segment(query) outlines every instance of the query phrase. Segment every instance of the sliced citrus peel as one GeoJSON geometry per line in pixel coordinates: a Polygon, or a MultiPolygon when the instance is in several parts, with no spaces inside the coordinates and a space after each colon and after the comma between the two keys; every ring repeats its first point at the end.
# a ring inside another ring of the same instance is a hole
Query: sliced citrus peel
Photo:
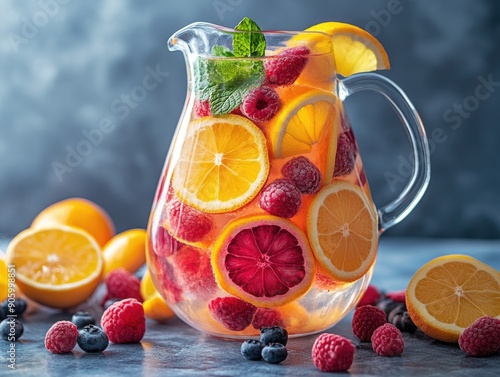
{"type": "Polygon", "coordinates": [[[192,121],[188,127],[188,133],[185,138],[177,164],[174,169],[172,185],[177,196],[187,204],[203,212],[212,213],[220,213],[227,212],[240,208],[252,200],[258,193],[266,181],[269,170],[269,162],[265,136],[255,124],[246,118],[231,114],[217,117],[211,116],[192,121]]]}
{"type": "Polygon", "coordinates": [[[420,329],[429,336],[442,341],[456,343],[461,333],[478,318],[487,315],[500,318],[500,273],[491,267],[469,256],[456,254],[439,257],[427,263],[416,272],[410,281],[406,290],[406,304],[411,318],[420,329]]]}
{"type": "Polygon", "coordinates": [[[305,235],[290,221],[275,216],[263,215],[238,219],[228,224],[216,242],[212,253],[211,260],[217,284],[224,290],[247,302],[260,307],[276,307],[290,302],[304,295],[309,289],[312,283],[315,271],[314,260],[305,235]]]}
{"type": "Polygon", "coordinates": [[[376,213],[373,203],[368,200],[360,187],[347,182],[335,181],[320,190],[314,199],[310,207],[307,222],[308,235],[312,250],[318,262],[322,267],[323,271],[329,273],[332,279],[342,282],[351,282],[357,280],[366,274],[375,261],[378,247],[378,226],[376,213]]]}

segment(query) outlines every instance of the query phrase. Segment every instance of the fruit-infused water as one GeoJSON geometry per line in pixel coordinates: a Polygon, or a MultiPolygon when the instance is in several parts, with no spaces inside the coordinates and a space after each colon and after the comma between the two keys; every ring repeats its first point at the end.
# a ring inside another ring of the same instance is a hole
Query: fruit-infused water
{"type": "Polygon", "coordinates": [[[148,261],[154,284],[178,316],[194,327],[214,335],[232,337],[255,335],[265,326],[284,326],[292,336],[313,333],[326,329],[338,321],[354,306],[369,283],[376,255],[378,239],[377,217],[354,136],[336,91],[331,52],[319,53],[317,49],[319,35],[316,39],[295,37],[279,48],[262,48],[257,41],[251,45],[249,59],[239,56],[242,42],[235,36],[232,44],[213,47],[210,53],[192,58],[189,68],[190,81],[187,102],[161,178],[149,225],[148,261]]]}

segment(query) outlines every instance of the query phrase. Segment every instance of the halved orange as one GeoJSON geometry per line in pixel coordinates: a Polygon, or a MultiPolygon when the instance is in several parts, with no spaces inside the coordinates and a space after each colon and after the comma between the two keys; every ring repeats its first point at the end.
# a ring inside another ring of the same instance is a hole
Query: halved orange
{"type": "Polygon", "coordinates": [[[330,274],[332,278],[338,281],[349,282],[359,279],[368,271],[375,261],[378,247],[378,227],[376,211],[372,202],[368,200],[365,194],[359,186],[347,182],[335,181],[320,190],[311,204],[307,220],[308,236],[314,255],[325,272],[330,274]]]}
{"type": "Polygon", "coordinates": [[[420,329],[430,337],[446,342],[458,342],[459,337],[466,327],[482,316],[492,316],[500,319],[500,272],[470,256],[453,254],[439,257],[427,263],[416,272],[410,281],[406,290],[406,304],[411,318],[420,329]]]}
{"type": "Polygon", "coordinates": [[[122,268],[134,274],[145,262],[146,232],[144,229],[130,229],[115,236],[107,243],[102,250],[105,264],[104,267],[103,277],[106,277],[113,269],[122,268]]]}
{"type": "Polygon", "coordinates": [[[276,307],[292,301],[300,297],[308,291],[313,281],[315,270],[314,260],[305,235],[291,221],[274,216],[265,215],[236,219],[225,228],[215,243],[211,258],[212,266],[217,283],[223,290],[259,307],[276,307]]]}
{"type": "Polygon", "coordinates": [[[41,211],[32,222],[31,227],[36,228],[41,228],[53,225],[65,225],[80,228],[87,232],[94,237],[102,248],[115,234],[115,228],[111,219],[105,210],[97,204],[85,199],[79,198],[70,198],[53,204],[41,211]]]}
{"type": "Polygon", "coordinates": [[[324,183],[329,182],[333,173],[337,143],[336,139],[340,122],[340,116],[337,97],[330,92],[318,89],[312,89],[299,86],[292,86],[281,94],[287,98],[282,100],[283,106],[269,123],[268,128],[269,138],[271,142],[273,157],[278,158],[285,158],[297,155],[306,155],[318,168],[322,172],[324,183]]]}
{"type": "Polygon", "coordinates": [[[217,117],[210,116],[193,121],[189,124],[187,135],[184,140],[177,164],[174,169],[172,185],[177,196],[187,204],[201,211],[211,213],[221,213],[231,211],[239,208],[251,201],[258,193],[266,181],[269,170],[269,162],[265,136],[259,128],[251,121],[241,116],[231,114],[217,117]]]}
{"type": "Polygon", "coordinates": [[[93,237],[80,229],[61,225],[48,228],[38,229],[30,228],[18,234],[10,243],[7,249],[7,263],[16,266],[16,283],[27,297],[39,303],[56,308],[68,308],[79,304],[87,300],[92,294],[100,282],[103,265],[103,257],[99,246],[93,237]]]}

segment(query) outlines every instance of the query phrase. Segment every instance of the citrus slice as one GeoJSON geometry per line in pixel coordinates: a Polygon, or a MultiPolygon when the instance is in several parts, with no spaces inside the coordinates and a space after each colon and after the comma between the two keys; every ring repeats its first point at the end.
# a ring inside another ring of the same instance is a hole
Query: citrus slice
{"type": "Polygon", "coordinates": [[[466,327],[482,316],[492,316],[500,319],[500,273],[491,267],[467,255],[446,255],[435,259],[427,263],[416,272],[410,281],[406,291],[406,303],[410,316],[416,325],[425,333],[431,337],[446,342],[458,342],[459,337],[466,327]]]}
{"type": "Polygon", "coordinates": [[[107,276],[108,273],[117,268],[122,268],[134,274],[145,262],[146,232],[144,229],[130,229],[115,236],[107,243],[102,250],[105,264],[104,267],[103,277],[107,276]]]}
{"type": "Polygon", "coordinates": [[[261,307],[276,307],[292,301],[306,293],[312,284],[315,270],[313,257],[305,235],[290,221],[275,216],[263,215],[238,219],[230,223],[224,230],[216,242],[212,253],[211,260],[216,280],[221,288],[245,301],[261,307]]]}
{"type": "Polygon", "coordinates": [[[145,300],[153,296],[157,293],[157,290],[154,284],[150,274],[149,269],[146,269],[146,270],[141,280],[140,285],[140,291],[143,298],[145,300]]]}
{"type": "Polygon", "coordinates": [[[38,229],[30,228],[18,234],[10,243],[7,249],[7,263],[16,266],[16,282],[26,296],[39,303],[56,308],[67,308],[80,304],[88,299],[99,284],[103,267],[103,260],[99,246],[93,237],[79,229],[66,226],[54,226],[50,228],[38,229]]]}
{"type": "Polygon", "coordinates": [[[249,202],[255,197],[266,181],[269,170],[269,162],[265,136],[255,124],[246,118],[236,115],[227,115],[215,117],[211,116],[192,121],[189,126],[173,175],[173,187],[175,192],[180,199],[200,211],[212,213],[221,213],[231,211],[241,207],[249,202]]]}
{"type": "Polygon", "coordinates": [[[337,143],[337,136],[340,119],[337,104],[337,98],[332,94],[326,91],[317,89],[307,90],[298,88],[288,90],[288,98],[282,100],[283,106],[269,124],[269,134],[274,158],[285,158],[290,156],[307,154],[312,163],[316,165],[323,175],[324,184],[330,181],[333,173],[337,143]]]}
{"type": "Polygon", "coordinates": [[[163,323],[176,316],[172,310],[160,295],[161,294],[157,293],[147,299],[143,303],[144,313],[147,318],[163,323]]]}
{"type": "Polygon", "coordinates": [[[65,225],[80,228],[87,232],[94,237],[102,248],[115,234],[115,227],[109,215],[98,205],[88,200],[80,198],[71,198],[53,204],[41,211],[36,217],[31,225],[34,228],[41,228],[56,225],[65,225]]]}
{"type": "MultiPolygon", "coordinates": [[[[331,35],[333,44],[333,52],[336,69],[338,73],[345,77],[358,73],[384,69],[390,69],[390,65],[387,53],[378,40],[369,33],[362,29],[354,25],[338,22],[324,22],[311,27],[305,30],[310,31],[319,32],[331,35]]],[[[308,40],[320,38],[313,33],[305,33],[295,37],[308,40]]],[[[312,52],[319,53],[325,53],[332,47],[325,44],[320,45],[314,44],[320,47],[312,52]]]]}
{"type": "Polygon", "coordinates": [[[2,252],[0,249],[0,302],[7,298],[8,296],[8,271],[7,266],[4,259],[2,258],[4,257],[2,252]]]}
{"type": "Polygon", "coordinates": [[[372,203],[368,201],[362,189],[351,183],[338,181],[325,186],[314,199],[310,207],[307,221],[308,235],[314,255],[325,272],[329,273],[334,280],[349,282],[359,279],[370,269],[376,258],[378,243],[378,229],[376,212],[372,203]]]}

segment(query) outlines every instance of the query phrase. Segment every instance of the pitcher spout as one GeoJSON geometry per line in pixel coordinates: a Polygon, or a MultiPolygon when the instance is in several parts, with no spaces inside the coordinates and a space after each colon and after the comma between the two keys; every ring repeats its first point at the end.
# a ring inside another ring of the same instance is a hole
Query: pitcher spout
{"type": "Polygon", "coordinates": [[[225,28],[221,26],[204,22],[195,22],[175,32],[168,40],[168,47],[170,51],[181,51],[185,54],[196,54],[201,55],[210,53],[214,40],[217,40],[221,34],[227,34],[230,29],[225,28]]]}

